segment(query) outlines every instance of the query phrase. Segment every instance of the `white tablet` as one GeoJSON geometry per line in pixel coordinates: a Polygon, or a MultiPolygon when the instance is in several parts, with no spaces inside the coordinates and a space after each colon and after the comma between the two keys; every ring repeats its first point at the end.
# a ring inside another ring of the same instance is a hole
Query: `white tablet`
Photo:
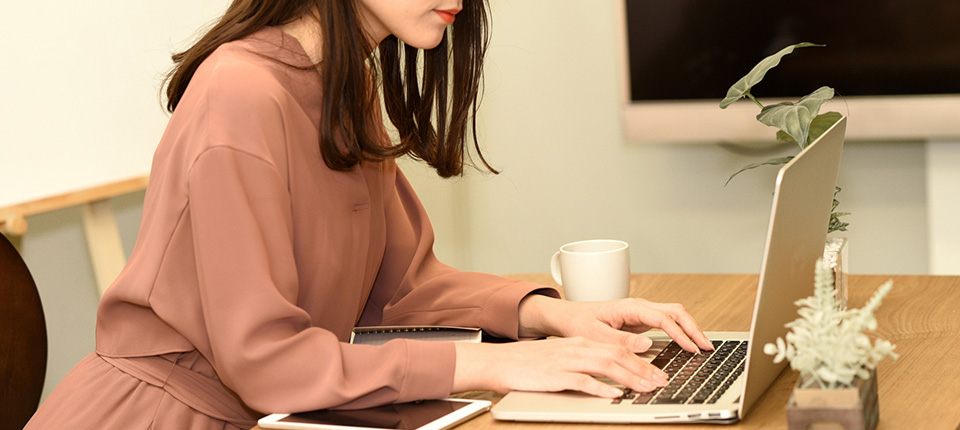
{"type": "Polygon", "coordinates": [[[389,405],[374,408],[355,410],[322,410],[291,414],[272,414],[260,419],[257,426],[266,429],[297,429],[366,430],[440,430],[452,428],[490,409],[491,402],[483,400],[457,399],[444,399],[389,405]]]}

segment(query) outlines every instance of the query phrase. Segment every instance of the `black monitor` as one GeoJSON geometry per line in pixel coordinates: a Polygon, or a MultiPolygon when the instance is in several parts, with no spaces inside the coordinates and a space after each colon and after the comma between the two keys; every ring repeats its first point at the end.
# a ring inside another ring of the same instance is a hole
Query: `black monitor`
{"type": "Polygon", "coordinates": [[[678,133],[656,129],[670,126],[669,117],[684,117],[686,132],[700,122],[714,130],[696,139],[747,140],[763,139],[773,134],[750,123],[757,107],[744,100],[722,112],[718,105],[731,84],[747,73],[761,59],[797,42],[823,43],[827,47],[799,49],[784,58],[753,91],[756,96],[773,101],[794,100],[824,85],[835,88],[838,98],[825,107],[850,116],[850,139],[893,139],[922,140],[960,137],[960,29],[960,2],[953,0],[842,0],[837,2],[786,0],[621,0],[626,132],[631,139],[658,141],[684,140],[678,133]]]}

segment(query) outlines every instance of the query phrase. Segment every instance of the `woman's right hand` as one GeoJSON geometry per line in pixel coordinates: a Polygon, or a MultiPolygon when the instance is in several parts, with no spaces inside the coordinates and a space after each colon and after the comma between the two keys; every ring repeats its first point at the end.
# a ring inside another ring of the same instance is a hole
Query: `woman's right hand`
{"type": "Polygon", "coordinates": [[[503,394],[513,390],[554,392],[566,390],[574,390],[602,397],[612,398],[622,395],[622,391],[593,377],[604,377],[637,391],[648,392],[667,383],[667,378],[664,372],[637,356],[635,351],[631,351],[619,344],[606,343],[580,338],[550,338],[552,339],[495,344],[456,343],[456,368],[454,378],[453,392],[480,390],[494,391],[503,394]]]}

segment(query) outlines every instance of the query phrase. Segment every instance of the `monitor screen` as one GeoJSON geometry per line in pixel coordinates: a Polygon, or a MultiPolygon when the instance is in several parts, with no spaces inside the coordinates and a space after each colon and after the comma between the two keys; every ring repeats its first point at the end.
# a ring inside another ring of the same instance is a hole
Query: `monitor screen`
{"type": "MultiPolygon", "coordinates": [[[[753,95],[774,100],[794,100],[822,86],[834,87],[840,107],[825,107],[852,116],[848,135],[854,139],[936,139],[960,137],[960,69],[960,2],[953,0],[846,0],[835,2],[740,0],[622,0],[623,78],[627,135],[633,139],[673,140],[663,121],[679,115],[719,127],[738,115],[720,111],[718,105],[729,87],[765,57],[797,42],[813,42],[827,46],[799,49],[788,55],[754,88],[753,95]]],[[[767,135],[746,121],[724,135],[752,139],[767,135]]],[[[753,107],[733,105],[744,112],[753,107]]]]}
{"type": "Polygon", "coordinates": [[[824,85],[834,87],[839,95],[858,96],[960,93],[960,2],[953,0],[845,0],[837,2],[815,2],[795,0],[626,0],[631,100],[722,99],[730,85],[744,75],[760,60],[788,45],[800,42],[821,43],[827,47],[799,49],[785,58],[756,88],[755,95],[771,97],[795,97],[804,95],[824,85]]]}

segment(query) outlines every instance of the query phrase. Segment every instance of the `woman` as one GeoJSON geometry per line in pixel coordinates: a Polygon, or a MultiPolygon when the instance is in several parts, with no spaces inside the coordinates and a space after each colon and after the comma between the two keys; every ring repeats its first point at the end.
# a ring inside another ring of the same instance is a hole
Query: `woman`
{"type": "Polygon", "coordinates": [[[439,262],[432,253],[433,233],[422,206],[393,159],[406,153],[426,161],[444,177],[462,173],[466,132],[472,120],[486,40],[486,11],[482,0],[235,0],[219,23],[186,52],[176,55],[167,90],[172,118],[155,154],[137,245],[126,267],[103,298],[98,313],[96,352],[84,359],[45,401],[27,428],[248,428],[263,413],[361,407],[439,397],[467,390],[577,390],[611,398],[621,392],[590,377],[605,376],[641,392],[665,384],[665,374],[634,355],[649,348],[651,340],[637,333],[659,326],[689,351],[712,347],[692,318],[681,306],[636,300],[595,303],[565,302],[551,288],[484,274],[460,272],[439,262]],[[550,340],[501,344],[459,344],[398,340],[378,347],[345,343],[354,325],[436,324],[480,327],[494,335],[516,339],[561,336],[550,340]],[[381,82],[387,111],[400,142],[392,144],[381,122],[377,86],[381,82]]]}

